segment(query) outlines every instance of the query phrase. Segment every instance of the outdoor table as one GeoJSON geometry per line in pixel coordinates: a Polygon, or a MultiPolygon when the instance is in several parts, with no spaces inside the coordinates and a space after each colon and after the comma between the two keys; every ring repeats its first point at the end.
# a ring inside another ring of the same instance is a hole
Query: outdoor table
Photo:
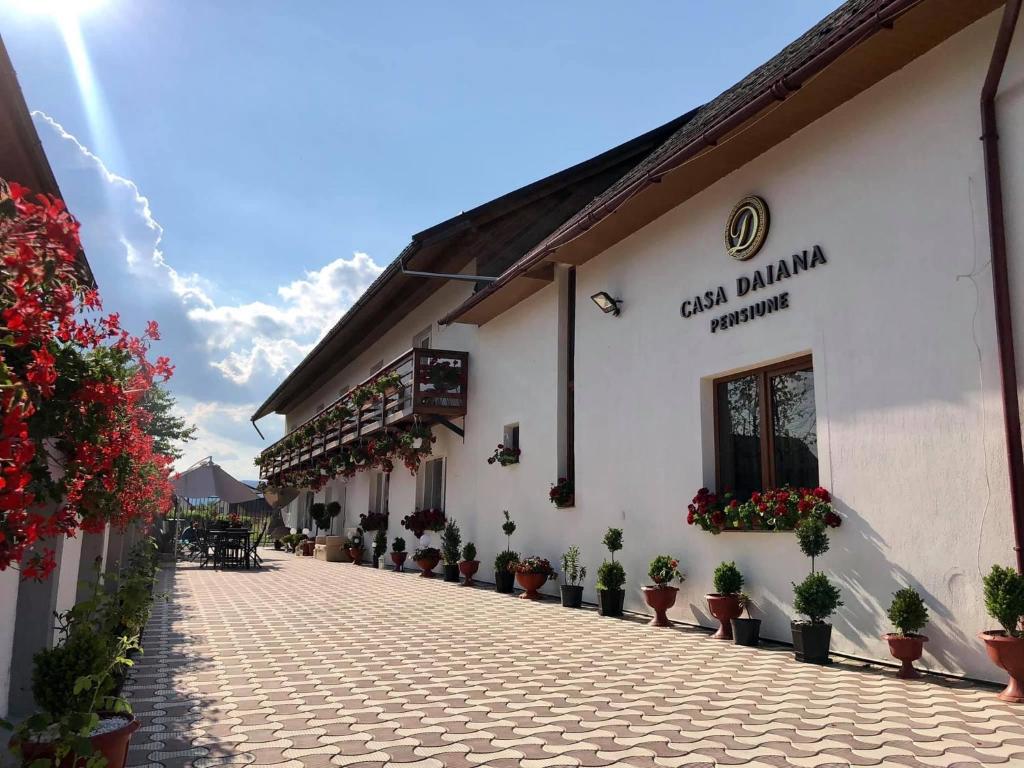
{"type": "Polygon", "coordinates": [[[251,532],[248,528],[213,530],[209,532],[210,540],[213,550],[213,567],[250,567],[249,548],[251,532]]]}

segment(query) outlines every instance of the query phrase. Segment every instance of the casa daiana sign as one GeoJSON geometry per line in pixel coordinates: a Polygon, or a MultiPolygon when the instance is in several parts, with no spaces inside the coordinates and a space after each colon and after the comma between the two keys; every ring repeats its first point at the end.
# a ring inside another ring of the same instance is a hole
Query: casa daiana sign
{"type": "MultiPolygon", "coordinates": [[[[829,263],[820,244],[737,277],[733,296],[738,299],[749,297],[755,300],[733,309],[725,306],[731,302],[728,286],[724,284],[706,290],[682,301],[680,312],[683,319],[710,313],[709,325],[711,333],[716,333],[789,308],[789,291],[766,294],[778,284],[829,263]]],[[[726,228],[725,239],[728,254],[737,260],[751,259],[761,247],[767,234],[769,218],[767,204],[760,197],[748,197],[738,203],[731,213],[726,228]]]]}

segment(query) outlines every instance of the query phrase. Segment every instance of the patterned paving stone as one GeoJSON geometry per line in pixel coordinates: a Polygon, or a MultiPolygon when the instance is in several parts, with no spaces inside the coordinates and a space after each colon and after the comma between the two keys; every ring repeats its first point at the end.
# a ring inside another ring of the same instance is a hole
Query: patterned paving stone
{"type": "Polygon", "coordinates": [[[934,678],[906,682],[858,662],[822,668],[796,663],[785,648],[752,649],[717,643],[691,628],[654,629],[639,621],[605,619],[588,610],[566,611],[553,601],[529,602],[405,574],[268,552],[263,571],[217,572],[188,565],[161,572],[161,588],[170,598],[156,605],[144,638],[145,650],[126,689],[142,722],[128,757],[131,768],[216,768],[220,766],[273,766],[281,768],[503,768],[741,766],[756,768],[945,767],[1024,766],[1024,709],[997,702],[990,688],[934,678]]]}

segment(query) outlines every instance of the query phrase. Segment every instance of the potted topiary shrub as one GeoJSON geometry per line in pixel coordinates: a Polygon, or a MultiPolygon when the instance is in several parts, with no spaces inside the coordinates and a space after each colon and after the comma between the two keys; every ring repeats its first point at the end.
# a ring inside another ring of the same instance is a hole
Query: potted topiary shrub
{"type": "Polygon", "coordinates": [[[407,555],[405,548],[406,544],[404,538],[400,537],[396,537],[393,541],[390,556],[395,571],[402,571],[407,555]]]}
{"type": "Polygon", "coordinates": [[[459,563],[461,544],[461,532],[455,520],[448,520],[441,535],[441,548],[444,567],[444,582],[459,582],[459,563]]]}
{"type": "Polygon", "coordinates": [[[458,563],[459,572],[465,577],[462,586],[474,586],[473,578],[479,567],[479,562],[476,558],[477,554],[474,542],[469,542],[462,548],[462,560],[458,563]]]}
{"type": "Polygon", "coordinates": [[[731,619],[730,623],[735,644],[753,647],[759,645],[759,633],[761,621],[750,616],[750,608],[752,602],[749,596],[744,593],[738,593],[737,598],[740,607],[747,614],[745,618],[740,616],[731,619]]]}
{"type": "Polygon", "coordinates": [[[652,560],[649,567],[649,576],[654,584],[642,586],[642,592],[648,605],[655,611],[655,617],[649,622],[649,626],[664,627],[672,626],[667,617],[667,610],[674,605],[679,589],[670,583],[675,580],[681,583],[686,578],[678,569],[679,562],[676,558],[665,555],[659,555],[652,560]]]}
{"type": "Polygon", "coordinates": [[[421,570],[421,577],[428,578],[434,578],[433,568],[437,566],[441,558],[441,552],[437,548],[431,547],[423,547],[417,549],[413,555],[414,561],[421,570]]]}
{"type": "Polygon", "coordinates": [[[379,569],[381,564],[380,561],[387,549],[386,533],[386,529],[378,529],[375,534],[373,544],[373,563],[374,567],[379,569]]]}
{"type": "Polygon", "coordinates": [[[989,630],[979,633],[979,638],[985,642],[988,655],[995,664],[1006,671],[1010,677],[1008,685],[998,696],[1001,700],[1016,703],[1024,703],[1024,634],[1021,630],[1021,620],[1024,615],[1024,577],[1011,568],[994,565],[983,581],[986,611],[1001,624],[1002,630],[989,630]]]}
{"type": "Polygon", "coordinates": [[[275,551],[282,551],[284,548],[284,544],[281,538],[275,538],[273,543],[275,551]]]}
{"type": "Polygon", "coordinates": [[[744,583],[744,579],[734,562],[722,562],[716,567],[713,577],[714,593],[706,595],[709,611],[720,623],[718,630],[712,635],[712,639],[733,640],[731,620],[741,616],[743,610],[738,599],[744,583]]]}
{"type": "Polygon", "coordinates": [[[357,566],[361,564],[364,551],[363,536],[362,528],[357,528],[356,532],[348,542],[347,551],[353,562],[357,566]]]}
{"type": "Polygon", "coordinates": [[[609,528],[602,540],[611,555],[611,561],[603,561],[598,570],[596,587],[598,595],[598,605],[599,613],[604,616],[621,616],[623,611],[624,593],[623,586],[626,581],[626,574],[621,564],[615,561],[615,552],[621,550],[623,546],[623,529],[609,528]]]}
{"type": "Polygon", "coordinates": [[[498,593],[513,593],[515,577],[511,567],[519,560],[519,554],[510,549],[511,535],[516,531],[516,523],[511,520],[509,511],[503,511],[504,519],[502,530],[507,540],[506,549],[495,557],[495,588],[498,593]]]}
{"type": "Polygon", "coordinates": [[[832,585],[825,574],[814,570],[815,558],[828,551],[829,545],[824,522],[814,519],[808,519],[797,528],[797,536],[800,547],[804,554],[811,558],[812,572],[801,584],[793,584],[795,597],[794,606],[797,613],[807,617],[807,621],[793,621],[791,625],[796,661],[820,664],[830,664],[829,655],[830,639],[832,626],[824,621],[843,605],[838,588],[832,585]]]}
{"type": "Polygon", "coordinates": [[[564,582],[560,587],[561,602],[563,607],[574,608],[580,608],[582,604],[583,590],[582,582],[586,579],[587,568],[580,564],[581,555],[578,546],[573,545],[561,557],[562,572],[564,577],[564,582]]]}
{"type": "Polygon", "coordinates": [[[927,624],[929,618],[928,610],[919,593],[908,586],[894,593],[892,602],[888,610],[888,618],[898,632],[883,635],[889,646],[891,654],[902,663],[897,675],[900,679],[917,679],[921,674],[914,668],[913,663],[922,657],[924,643],[929,639],[917,632],[927,624]]]}
{"type": "Polygon", "coordinates": [[[542,598],[538,590],[549,580],[557,579],[557,574],[547,559],[535,556],[531,556],[522,559],[512,566],[516,579],[525,592],[519,597],[523,599],[538,600],[542,598]]]}

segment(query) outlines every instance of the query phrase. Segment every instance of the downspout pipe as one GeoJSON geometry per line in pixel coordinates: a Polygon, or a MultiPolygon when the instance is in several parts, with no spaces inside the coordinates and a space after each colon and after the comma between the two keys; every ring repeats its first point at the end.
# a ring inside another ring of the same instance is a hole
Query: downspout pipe
{"type": "Polygon", "coordinates": [[[1007,0],[980,97],[980,106],[991,257],[994,304],[1010,491],[1016,561],[1018,571],[1024,573],[1024,450],[1022,439],[1008,269],[1002,179],[998,143],[998,128],[995,101],[1023,0],[1007,0]]]}

